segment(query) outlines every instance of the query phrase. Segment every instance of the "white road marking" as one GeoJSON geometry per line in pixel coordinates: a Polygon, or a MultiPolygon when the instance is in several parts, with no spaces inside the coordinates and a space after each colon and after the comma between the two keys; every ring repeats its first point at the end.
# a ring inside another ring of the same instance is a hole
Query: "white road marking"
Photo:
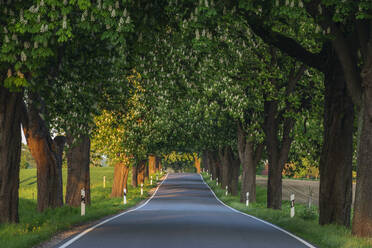
{"type": "Polygon", "coordinates": [[[65,243],[62,245],[58,247],[61,248],[65,248],[67,247],[77,240],[93,230],[98,227],[112,220],[129,213],[137,210],[147,205],[150,201],[156,194],[158,190],[163,183],[167,178],[168,177],[168,173],[167,173],[165,178],[164,179],[158,186],[152,196],[143,204],[135,208],[124,212],[114,216],[99,223],[87,229],[65,243]]]}
{"type": "Polygon", "coordinates": [[[317,248],[299,237],[273,224],[258,218],[240,211],[231,207],[227,205],[218,198],[213,191],[209,186],[204,180],[201,174],[199,174],[204,184],[207,186],[214,196],[221,204],[235,212],[246,216],[254,219],[270,226],[278,230],[283,232],[288,235],[294,238],[310,248],[317,248]]]}

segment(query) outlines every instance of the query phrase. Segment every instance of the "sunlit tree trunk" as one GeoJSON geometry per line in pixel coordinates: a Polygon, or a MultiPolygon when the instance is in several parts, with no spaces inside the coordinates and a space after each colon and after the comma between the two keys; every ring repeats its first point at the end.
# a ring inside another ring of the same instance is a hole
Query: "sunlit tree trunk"
{"type": "Polygon", "coordinates": [[[61,193],[62,189],[61,169],[58,164],[59,160],[60,149],[55,141],[53,141],[45,122],[42,118],[43,114],[43,104],[38,95],[31,93],[29,97],[31,101],[30,102],[27,109],[23,105],[24,116],[22,119],[23,130],[31,153],[37,165],[37,180],[38,192],[37,196],[38,204],[38,211],[43,211],[49,207],[54,208],[62,206],[63,204],[61,193]]]}
{"type": "Polygon", "coordinates": [[[115,165],[114,174],[114,179],[112,189],[111,197],[121,197],[123,196],[124,188],[128,191],[127,182],[129,172],[129,168],[128,167],[125,163],[121,162],[122,163],[118,163],[115,165]]]}

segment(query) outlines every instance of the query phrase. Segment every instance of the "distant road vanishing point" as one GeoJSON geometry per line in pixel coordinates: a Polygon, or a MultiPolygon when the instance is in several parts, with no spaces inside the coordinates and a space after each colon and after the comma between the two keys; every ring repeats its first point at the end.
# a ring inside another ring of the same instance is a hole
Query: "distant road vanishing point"
{"type": "Polygon", "coordinates": [[[164,248],[170,247],[175,248],[209,247],[217,248],[221,247],[234,248],[242,247],[263,248],[295,248],[315,247],[305,241],[271,224],[234,210],[220,202],[198,174],[185,173],[181,174],[176,173],[168,175],[151,198],[141,206],[110,218],[82,232],[63,241],[55,247],[64,248],[108,248],[115,247],[142,248],[146,247],[153,248],[159,247],[164,248]]]}

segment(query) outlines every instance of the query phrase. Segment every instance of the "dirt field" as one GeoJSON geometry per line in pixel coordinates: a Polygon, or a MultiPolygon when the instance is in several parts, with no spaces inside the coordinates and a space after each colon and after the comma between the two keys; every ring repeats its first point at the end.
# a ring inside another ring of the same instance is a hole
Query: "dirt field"
{"type": "MultiPolygon", "coordinates": [[[[302,180],[288,179],[283,179],[283,185],[282,196],[283,194],[282,200],[290,200],[290,194],[295,193],[295,201],[299,203],[308,204],[310,195],[312,195],[311,199],[313,205],[318,206],[319,202],[319,181],[302,180]]],[[[256,179],[257,185],[264,186],[262,187],[267,187],[267,177],[257,176],[256,179]]],[[[355,184],[353,184],[353,204],[354,202],[355,188],[355,184]]]]}

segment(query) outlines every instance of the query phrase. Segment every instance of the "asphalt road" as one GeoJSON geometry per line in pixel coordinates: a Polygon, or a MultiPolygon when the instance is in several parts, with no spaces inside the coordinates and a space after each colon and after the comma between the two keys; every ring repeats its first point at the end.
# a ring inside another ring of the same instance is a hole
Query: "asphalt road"
{"type": "Polygon", "coordinates": [[[256,248],[267,247],[281,248],[304,247],[314,247],[309,244],[290,234],[271,225],[227,207],[220,202],[198,174],[169,174],[160,186],[151,199],[136,209],[109,219],[97,226],[91,228],[84,233],[65,240],[55,247],[81,248],[85,247],[94,248],[128,247],[133,248],[146,247],[153,248],[160,247],[164,248],[168,247],[177,248],[208,247],[218,248],[223,247],[233,248],[242,247],[252,247],[256,248]]]}

